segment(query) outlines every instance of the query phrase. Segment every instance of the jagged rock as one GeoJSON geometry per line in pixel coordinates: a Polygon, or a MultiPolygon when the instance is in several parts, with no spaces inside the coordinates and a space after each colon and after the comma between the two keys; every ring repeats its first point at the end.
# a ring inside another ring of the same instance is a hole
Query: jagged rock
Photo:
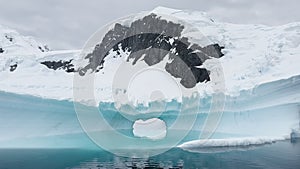
{"type": "Polygon", "coordinates": [[[62,70],[60,69],[64,70],[69,73],[71,72],[75,72],[74,65],[70,62],[72,62],[72,59],[68,61],[61,61],[63,60],[55,61],[44,61],[40,63],[46,66],[50,69],[57,70],[62,70]]]}
{"type": "MultiPolygon", "coordinates": [[[[115,51],[119,57],[122,50],[124,52],[126,51],[130,53],[126,61],[133,59],[133,64],[135,64],[142,56],[145,63],[150,66],[154,65],[162,61],[169,53],[173,54],[169,56],[172,61],[165,66],[166,71],[176,78],[181,78],[181,84],[187,88],[191,88],[200,82],[205,82],[210,80],[209,73],[206,69],[195,67],[200,66],[208,59],[212,57],[219,58],[225,55],[220,51],[225,47],[222,47],[217,44],[213,44],[203,47],[202,47],[197,44],[191,44],[187,37],[181,37],[181,32],[185,29],[183,25],[178,24],[162,19],[153,13],[141,19],[132,22],[130,26],[124,26],[120,24],[115,24],[113,29],[108,31],[101,42],[102,43],[96,45],[92,53],[90,53],[84,58],[89,60],[89,64],[79,70],[80,75],[84,75],[90,68],[94,72],[98,72],[103,68],[104,60],[111,50],[115,51]],[[158,50],[151,50],[153,49],[160,49],[158,50]]],[[[117,55],[112,57],[117,58],[117,55]]]]}

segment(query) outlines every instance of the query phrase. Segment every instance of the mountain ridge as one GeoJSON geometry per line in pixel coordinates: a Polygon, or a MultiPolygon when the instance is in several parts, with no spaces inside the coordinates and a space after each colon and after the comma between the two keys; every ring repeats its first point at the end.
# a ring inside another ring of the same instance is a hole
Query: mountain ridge
{"type": "MultiPolygon", "coordinates": [[[[198,15],[199,12],[189,12],[182,10],[170,10],[160,7],[154,11],[172,15],[173,17],[185,20],[194,26],[209,40],[211,44],[217,43],[225,47],[222,51],[225,55],[218,59],[222,66],[225,79],[226,89],[226,93],[232,95],[239,95],[240,91],[254,88],[259,85],[265,83],[282,79],[286,79],[300,74],[299,68],[300,42],[300,23],[291,23],[280,26],[250,25],[243,25],[220,22],[208,17],[202,20],[205,15],[198,15]]],[[[72,60],[75,70],[77,69],[76,64],[80,57],[80,50],[58,51],[40,52],[39,49],[34,49],[35,52],[29,52],[31,57],[27,57],[25,50],[20,53],[20,49],[11,52],[4,48],[4,52],[0,53],[0,76],[3,80],[0,82],[1,90],[11,92],[25,94],[29,94],[42,97],[58,99],[72,99],[73,95],[72,93],[73,73],[67,73],[66,69],[54,66],[72,60]],[[12,72],[10,66],[14,66],[16,62],[18,63],[16,68],[12,72]],[[56,63],[45,65],[40,62],[47,62],[54,62],[56,63]]],[[[98,74],[100,79],[108,79],[107,83],[99,82],[99,91],[105,91],[109,89],[109,81],[111,74],[107,73],[110,69],[108,67],[104,74],[98,74]]],[[[213,94],[209,87],[213,84],[209,82],[204,84],[203,89],[199,92],[202,96],[213,94]]],[[[195,36],[186,31],[182,33],[187,36],[192,43],[202,44],[207,42],[198,41],[192,37],[195,36]]],[[[202,65],[209,69],[213,64],[214,59],[209,59],[202,65]]],[[[106,97],[99,96],[99,100],[110,100],[112,95],[108,92],[106,97]]],[[[153,11],[142,12],[143,16],[146,14],[153,13],[153,11]]],[[[7,38],[0,36],[4,40],[10,42],[7,38]]],[[[140,13],[136,18],[142,18],[140,13]]],[[[108,64],[115,64],[110,62],[108,64]]]]}

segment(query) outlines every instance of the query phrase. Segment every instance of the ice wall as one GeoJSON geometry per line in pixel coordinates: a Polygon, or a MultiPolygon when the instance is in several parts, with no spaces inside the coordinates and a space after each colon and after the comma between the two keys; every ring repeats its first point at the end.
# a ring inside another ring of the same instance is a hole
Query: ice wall
{"type": "MultiPolygon", "coordinates": [[[[85,134],[81,128],[76,116],[72,102],[68,101],[60,101],[29,96],[0,92],[0,147],[85,147],[94,148],[96,147],[85,134]]],[[[279,137],[289,135],[292,129],[298,127],[299,120],[298,111],[298,106],[300,102],[300,76],[296,76],[291,78],[263,84],[251,90],[241,91],[239,96],[231,97],[227,96],[223,115],[212,138],[250,137],[261,136],[279,137]]],[[[99,107],[106,121],[117,130],[126,135],[133,137],[133,122],[123,117],[114,107],[113,103],[101,103],[99,107]]],[[[182,142],[198,139],[208,114],[209,113],[211,97],[208,97],[200,99],[200,108],[198,112],[196,121],[192,129],[182,142]]],[[[159,118],[165,122],[167,127],[174,123],[178,114],[178,107],[182,104],[172,100],[168,105],[168,109],[160,115],[153,112],[147,115],[139,115],[141,119],[147,119],[149,115],[153,117],[159,116],[159,118]]],[[[158,106],[159,103],[152,103],[153,107],[158,106]]],[[[183,113],[189,115],[188,111],[183,113]]],[[[190,109],[194,108],[192,104],[190,109]]]]}

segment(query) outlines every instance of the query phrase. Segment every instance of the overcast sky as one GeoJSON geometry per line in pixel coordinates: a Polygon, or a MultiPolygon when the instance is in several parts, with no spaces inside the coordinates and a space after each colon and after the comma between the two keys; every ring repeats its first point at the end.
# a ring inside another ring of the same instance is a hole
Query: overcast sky
{"type": "Polygon", "coordinates": [[[211,17],[225,22],[238,23],[250,23],[272,25],[279,25],[291,22],[300,21],[300,0],[207,0],[0,0],[0,24],[10,27],[25,35],[33,36],[41,42],[49,44],[50,48],[55,49],[80,49],[88,38],[93,33],[102,26],[111,21],[126,15],[152,9],[158,6],[162,6],[179,9],[187,9],[203,11],[207,12],[211,17]]]}

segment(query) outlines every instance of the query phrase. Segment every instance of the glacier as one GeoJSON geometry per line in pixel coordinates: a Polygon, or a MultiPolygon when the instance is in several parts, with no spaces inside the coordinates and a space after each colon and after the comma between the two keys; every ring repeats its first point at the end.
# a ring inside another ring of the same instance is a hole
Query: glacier
{"type": "MultiPolygon", "coordinates": [[[[79,123],[71,101],[64,100],[46,99],[32,96],[1,92],[0,97],[1,116],[0,123],[1,133],[0,144],[1,148],[14,147],[33,148],[31,147],[54,148],[64,147],[71,148],[95,148],[94,143],[86,136],[79,123]]],[[[217,128],[211,138],[214,139],[224,139],[241,138],[245,138],[244,142],[249,142],[249,137],[252,138],[250,143],[255,144],[255,138],[260,139],[259,145],[264,141],[268,142],[272,141],[281,140],[288,137],[292,129],[298,127],[299,119],[298,111],[299,111],[300,92],[295,92],[300,90],[300,76],[296,76],[288,79],[276,81],[261,85],[252,90],[241,92],[240,96],[233,97],[227,96],[223,115],[217,128]]],[[[100,106],[105,119],[117,130],[129,136],[133,136],[133,124],[117,112],[112,104],[103,102],[100,106]]],[[[198,139],[209,110],[209,98],[200,99],[201,107],[195,123],[181,143],[198,139]]],[[[176,119],[176,111],[163,112],[160,117],[167,125],[171,125],[176,119]]],[[[242,145],[245,143],[234,140],[238,144],[242,145]]],[[[181,103],[174,102],[171,104],[176,105],[181,103]]],[[[223,141],[220,145],[224,144],[223,141]]],[[[185,146],[190,144],[186,143],[185,146]]]]}
{"type": "MultiPolygon", "coordinates": [[[[206,36],[210,43],[215,43],[225,47],[222,51],[225,55],[217,60],[223,68],[225,88],[224,92],[225,98],[224,111],[215,131],[211,137],[211,142],[205,142],[211,146],[230,146],[269,143],[278,140],[289,138],[290,132],[299,130],[300,82],[299,56],[300,52],[300,23],[292,23],[280,26],[252,25],[242,25],[213,20],[206,13],[195,11],[176,10],[162,7],[158,7],[149,12],[143,12],[127,20],[123,20],[123,24],[128,24],[134,20],[154,13],[165,19],[184,24],[188,23],[199,29],[202,34],[206,36]],[[175,16],[172,19],[166,16],[175,16]]],[[[0,26],[0,147],[5,148],[11,147],[28,148],[40,147],[45,148],[75,147],[84,148],[96,148],[97,146],[90,140],[81,127],[74,109],[73,90],[80,90],[73,86],[74,73],[68,72],[62,67],[53,70],[50,65],[43,65],[42,62],[59,63],[69,62],[77,68],[76,62],[80,60],[80,50],[63,50],[59,51],[49,50],[47,46],[35,41],[33,37],[26,37],[6,27],[0,26]]],[[[140,133],[140,129],[135,129],[133,122],[123,117],[114,105],[111,87],[115,68],[124,60],[107,58],[101,73],[96,74],[94,93],[96,98],[96,105],[84,104],[87,108],[97,106],[102,113],[105,120],[119,132],[132,137],[138,136],[145,137],[144,133],[140,133]]],[[[213,81],[199,85],[200,106],[196,116],[196,120],[188,134],[177,145],[181,147],[200,147],[204,144],[199,139],[206,120],[210,111],[212,99],[215,93],[212,89],[213,81]]],[[[172,125],[176,119],[182,101],[172,99],[173,87],[163,86],[170,95],[168,99],[169,109],[165,110],[160,115],[155,112],[146,113],[153,118],[159,115],[159,119],[163,120],[166,126],[172,125]]],[[[183,33],[193,42],[199,44],[207,43],[198,40],[191,30],[185,29],[183,33]]],[[[212,67],[217,59],[210,59],[203,62],[203,67],[208,68],[212,67]]],[[[166,101],[154,100],[145,105],[154,107],[165,103],[166,101]]],[[[132,90],[134,97],[144,90],[140,87],[138,91],[132,90]]],[[[146,115],[137,115],[136,119],[147,120],[146,115]]],[[[143,106],[136,104],[136,110],[144,110],[143,106]]],[[[169,80],[159,76],[161,83],[169,80]]],[[[141,103],[143,98],[137,98],[136,103],[141,103]]],[[[198,109],[191,104],[189,109],[198,109]]],[[[154,78],[158,76],[154,74],[154,78]]]]}

